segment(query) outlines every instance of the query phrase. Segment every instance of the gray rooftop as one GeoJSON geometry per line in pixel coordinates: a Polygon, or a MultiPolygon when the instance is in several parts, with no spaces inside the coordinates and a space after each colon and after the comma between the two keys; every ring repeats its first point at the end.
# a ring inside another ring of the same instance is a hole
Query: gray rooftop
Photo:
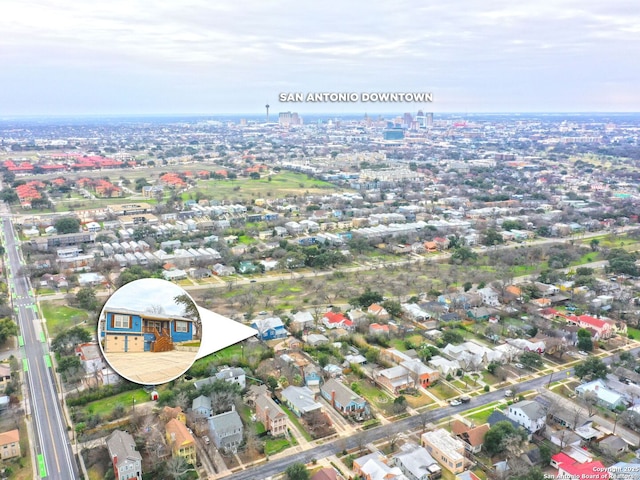
{"type": "Polygon", "coordinates": [[[222,413],[209,418],[210,426],[220,434],[220,436],[227,436],[229,433],[239,429],[241,432],[243,425],[240,417],[236,410],[231,410],[231,411],[222,413]]]}
{"type": "Polygon", "coordinates": [[[363,398],[355,393],[349,388],[340,382],[335,379],[330,379],[321,386],[321,390],[326,393],[331,397],[332,391],[335,391],[335,396],[336,400],[343,406],[347,405],[352,401],[360,404],[365,402],[363,398]]]}
{"type": "Polygon", "coordinates": [[[518,408],[522,410],[524,414],[526,414],[528,418],[532,420],[536,420],[545,417],[546,413],[544,407],[539,403],[535,401],[531,400],[523,400],[512,405],[512,408],[518,408]]]}
{"type": "Polygon", "coordinates": [[[129,433],[119,430],[115,430],[107,437],[106,442],[111,458],[117,456],[119,465],[125,459],[132,462],[141,461],[141,455],[135,448],[135,442],[133,438],[129,433]]]}

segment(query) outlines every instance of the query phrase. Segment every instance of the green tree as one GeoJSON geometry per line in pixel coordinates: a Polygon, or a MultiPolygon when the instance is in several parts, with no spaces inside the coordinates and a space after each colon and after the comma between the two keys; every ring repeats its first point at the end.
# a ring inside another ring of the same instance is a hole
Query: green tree
{"type": "Polygon", "coordinates": [[[581,350],[589,352],[593,350],[593,343],[592,339],[591,334],[588,330],[584,329],[579,329],[577,333],[578,339],[577,343],[577,347],[581,350]]]}
{"type": "Polygon", "coordinates": [[[534,368],[539,368],[543,366],[543,362],[540,355],[534,352],[524,352],[519,359],[522,364],[528,367],[534,368]]]}
{"type": "Polygon", "coordinates": [[[388,299],[388,300],[383,301],[381,305],[382,305],[392,317],[400,317],[402,313],[401,307],[400,303],[394,300],[392,300],[388,299]]]}
{"type": "Polygon", "coordinates": [[[406,410],[407,406],[407,402],[406,398],[402,395],[396,397],[393,402],[393,407],[394,413],[398,414],[403,412],[406,410]]]}
{"type": "Polygon", "coordinates": [[[470,281],[466,281],[463,286],[464,292],[468,292],[473,286],[473,285],[470,281]]]}
{"type": "Polygon", "coordinates": [[[451,255],[450,259],[450,263],[457,264],[462,264],[475,261],[478,257],[478,254],[468,247],[464,246],[456,247],[451,255]]]}
{"type": "Polygon", "coordinates": [[[74,355],[69,356],[64,356],[58,359],[58,371],[62,376],[66,376],[67,373],[74,371],[76,371],[81,368],[81,363],[79,357],[74,355]]]}
{"type": "Polygon", "coordinates": [[[456,331],[452,330],[446,330],[443,334],[441,338],[444,344],[458,344],[463,342],[464,338],[462,334],[456,331]]]}
{"type": "Polygon", "coordinates": [[[10,318],[2,318],[0,321],[0,344],[5,342],[9,338],[18,334],[18,328],[16,323],[10,318]]]}
{"type": "Polygon", "coordinates": [[[90,311],[97,311],[99,304],[95,292],[91,287],[82,287],[76,294],[76,300],[81,308],[90,311]]]}
{"type": "Polygon", "coordinates": [[[272,393],[275,392],[275,391],[278,386],[278,381],[275,377],[270,375],[271,376],[268,376],[266,380],[266,384],[269,389],[272,393]]]}
{"type": "Polygon", "coordinates": [[[199,320],[200,316],[197,306],[188,294],[184,293],[175,297],[174,298],[174,302],[182,306],[184,310],[183,316],[190,319],[199,320]]]}
{"type": "Polygon", "coordinates": [[[517,437],[523,440],[526,439],[527,435],[526,431],[521,428],[516,429],[511,422],[506,420],[498,422],[491,427],[485,436],[484,443],[484,448],[489,455],[493,456],[504,451],[509,438],[512,437],[517,437]]]}
{"type": "Polygon", "coordinates": [[[505,243],[502,237],[495,229],[491,228],[486,231],[484,236],[481,241],[482,244],[486,246],[491,246],[505,243]]]}
{"type": "Polygon", "coordinates": [[[574,368],[575,374],[578,378],[582,379],[593,380],[598,378],[602,379],[606,378],[607,372],[607,366],[599,357],[590,356],[585,361],[574,368]]]}
{"type": "Polygon", "coordinates": [[[55,223],[54,226],[59,234],[75,233],[79,232],[80,226],[80,222],[77,218],[71,217],[66,217],[58,219],[55,223]]]}
{"type": "Polygon", "coordinates": [[[79,325],[57,335],[53,340],[51,344],[51,350],[61,356],[68,355],[73,355],[75,346],[82,343],[88,343],[91,339],[91,334],[79,325]]]}
{"type": "Polygon", "coordinates": [[[288,466],[285,472],[287,480],[310,480],[310,474],[305,465],[301,463],[294,463],[288,466]]]}
{"type": "Polygon", "coordinates": [[[593,238],[590,242],[590,247],[592,251],[596,251],[597,250],[600,243],[600,240],[593,238]]]}
{"type": "Polygon", "coordinates": [[[349,303],[354,306],[367,307],[375,303],[379,303],[383,301],[383,296],[378,292],[372,291],[367,287],[364,293],[359,296],[349,300],[349,303]]]}

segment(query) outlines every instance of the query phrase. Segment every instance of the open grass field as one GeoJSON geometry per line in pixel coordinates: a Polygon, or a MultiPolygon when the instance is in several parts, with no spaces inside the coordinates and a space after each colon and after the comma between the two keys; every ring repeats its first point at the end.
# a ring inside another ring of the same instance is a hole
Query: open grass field
{"type": "MultiPolygon", "coordinates": [[[[65,305],[57,301],[42,301],[40,304],[42,314],[46,320],[48,332],[50,337],[54,337],[61,332],[82,323],[89,319],[89,315],[86,311],[65,305]]],[[[82,324],[85,328],[93,333],[95,332],[95,325],[82,324]]]]}
{"type": "Polygon", "coordinates": [[[183,194],[183,201],[195,196],[196,192],[200,192],[205,198],[238,202],[251,202],[257,199],[281,198],[300,195],[329,193],[333,191],[337,191],[337,187],[330,183],[315,179],[310,179],[307,175],[293,172],[281,172],[270,176],[264,175],[258,180],[251,179],[221,180],[200,180],[196,188],[183,194]]]}
{"type": "Polygon", "coordinates": [[[89,413],[98,414],[104,417],[109,415],[117,405],[122,405],[127,411],[133,407],[133,400],[135,400],[135,404],[138,404],[150,401],[149,393],[145,392],[142,388],[138,390],[128,391],[109,397],[88,403],[83,409],[89,413]]]}

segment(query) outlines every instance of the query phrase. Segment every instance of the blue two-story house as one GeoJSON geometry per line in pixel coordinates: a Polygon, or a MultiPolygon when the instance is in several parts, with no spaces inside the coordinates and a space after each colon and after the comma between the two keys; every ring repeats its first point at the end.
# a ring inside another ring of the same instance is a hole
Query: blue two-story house
{"type": "Polygon", "coordinates": [[[195,331],[192,319],[177,316],[173,316],[122,309],[111,308],[104,311],[104,315],[101,320],[101,339],[105,353],[120,352],[155,352],[170,351],[174,349],[174,344],[193,340],[195,331]]]}
{"type": "Polygon", "coordinates": [[[279,317],[268,317],[270,318],[256,319],[250,326],[259,332],[258,338],[264,341],[269,340],[285,338],[289,335],[282,321],[279,317]]]}
{"type": "Polygon", "coordinates": [[[332,406],[332,407],[346,417],[352,417],[358,420],[362,420],[368,418],[370,414],[369,406],[366,400],[351,390],[351,389],[335,379],[331,378],[320,387],[321,394],[332,406]]]}

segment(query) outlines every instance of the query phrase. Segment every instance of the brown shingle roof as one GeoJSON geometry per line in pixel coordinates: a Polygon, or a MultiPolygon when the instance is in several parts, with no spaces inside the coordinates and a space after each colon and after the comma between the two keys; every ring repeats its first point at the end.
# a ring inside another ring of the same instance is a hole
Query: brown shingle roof
{"type": "Polygon", "coordinates": [[[16,442],[19,442],[20,438],[19,431],[18,429],[16,429],[9,431],[0,433],[0,445],[5,445],[16,442]]]}
{"type": "Polygon", "coordinates": [[[484,444],[484,437],[490,428],[489,424],[486,423],[482,425],[474,427],[470,427],[459,420],[454,420],[451,425],[452,433],[459,437],[470,445],[475,447],[484,444]]]}
{"type": "Polygon", "coordinates": [[[171,419],[166,425],[166,430],[172,440],[175,441],[175,445],[177,448],[187,446],[195,443],[195,442],[192,436],[188,431],[185,425],[176,419],[171,419]]]}

